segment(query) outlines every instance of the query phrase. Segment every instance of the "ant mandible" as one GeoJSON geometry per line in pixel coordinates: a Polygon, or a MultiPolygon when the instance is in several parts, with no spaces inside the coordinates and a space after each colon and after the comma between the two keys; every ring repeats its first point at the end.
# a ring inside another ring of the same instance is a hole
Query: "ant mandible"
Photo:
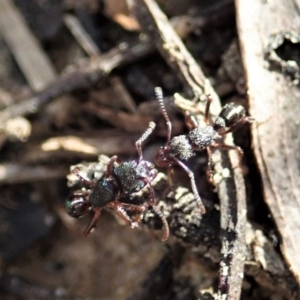
{"type": "Polygon", "coordinates": [[[238,153],[241,160],[243,153],[241,147],[217,143],[216,140],[228,133],[233,131],[247,123],[252,123],[254,119],[246,116],[245,110],[243,106],[232,103],[229,103],[224,106],[213,124],[210,126],[209,117],[209,110],[212,99],[208,94],[204,117],[206,126],[202,127],[199,127],[197,122],[193,116],[186,113],[186,122],[190,130],[188,134],[176,136],[171,138],[172,125],[168,116],[164,103],[162,90],[159,86],[155,88],[155,93],[168,128],[167,139],[167,144],[158,150],[155,158],[157,166],[162,167],[170,167],[174,165],[180,166],[189,176],[193,193],[203,215],[206,211],[199,194],[196,185],[194,173],[182,162],[187,160],[196,154],[196,151],[201,151],[206,150],[208,154],[208,166],[207,175],[210,182],[213,183],[212,174],[212,154],[211,149],[215,148],[227,150],[236,150],[238,153]]]}
{"type": "Polygon", "coordinates": [[[114,209],[123,220],[132,228],[138,227],[138,222],[140,221],[141,215],[147,208],[143,205],[138,205],[117,201],[122,196],[126,196],[139,191],[147,185],[150,190],[150,198],[149,205],[160,218],[163,224],[163,233],[162,240],[166,241],[169,235],[169,229],[168,224],[162,212],[157,208],[156,204],[155,193],[151,183],[157,175],[157,171],[152,163],[143,159],[142,150],[141,145],[149,136],[153,131],[155,127],[155,123],[151,121],[148,128],[144,133],[135,143],[139,158],[127,162],[123,162],[116,156],[111,157],[103,177],[96,181],[93,181],[79,172],[81,168],[77,167],[72,170],[72,174],[76,175],[89,189],[83,188],[72,193],[68,198],[66,202],[66,208],[69,215],[78,218],[83,216],[91,210],[94,210],[94,215],[90,223],[84,231],[84,236],[87,236],[95,226],[101,211],[105,207],[114,209]],[[139,218],[135,223],[128,215],[126,211],[135,211],[139,213],[139,218]]]}

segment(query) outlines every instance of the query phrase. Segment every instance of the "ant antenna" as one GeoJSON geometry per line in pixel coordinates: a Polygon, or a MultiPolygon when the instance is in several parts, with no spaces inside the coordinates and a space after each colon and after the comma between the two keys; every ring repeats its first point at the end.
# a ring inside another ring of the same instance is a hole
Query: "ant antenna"
{"type": "Polygon", "coordinates": [[[167,145],[169,145],[171,140],[171,135],[172,125],[169,118],[164,104],[163,93],[161,88],[159,87],[155,87],[155,93],[156,97],[159,102],[159,104],[166,122],[167,128],[168,128],[167,141],[167,145]]]}
{"type": "Polygon", "coordinates": [[[142,144],[149,136],[153,131],[155,129],[156,125],[155,123],[151,121],[147,129],[142,135],[135,143],[137,151],[139,155],[139,161],[142,161],[143,158],[141,146],[142,144]]]}

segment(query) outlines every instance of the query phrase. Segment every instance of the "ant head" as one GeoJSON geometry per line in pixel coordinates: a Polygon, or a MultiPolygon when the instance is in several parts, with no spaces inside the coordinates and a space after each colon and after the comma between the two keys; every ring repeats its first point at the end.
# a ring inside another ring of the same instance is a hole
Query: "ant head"
{"type": "Polygon", "coordinates": [[[79,190],[73,193],[67,198],[66,203],[66,209],[67,213],[72,217],[77,218],[83,217],[86,213],[87,214],[91,207],[91,205],[87,199],[89,194],[87,191],[79,190]]]}
{"type": "Polygon", "coordinates": [[[162,146],[157,152],[155,157],[155,161],[157,166],[162,167],[162,168],[171,166],[173,163],[173,161],[170,156],[170,146],[162,146]]]}

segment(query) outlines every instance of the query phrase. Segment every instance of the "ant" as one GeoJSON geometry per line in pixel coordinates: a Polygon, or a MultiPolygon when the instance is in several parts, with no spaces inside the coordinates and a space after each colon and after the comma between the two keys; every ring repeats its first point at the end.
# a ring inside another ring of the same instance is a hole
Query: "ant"
{"type": "Polygon", "coordinates": [[[209,110],[212,99],[208,94],[204,117],[206,126],[199,127],[195,117],[186,112],[186,123],[190,130],[188,134],[176,136],[171,138],[172,125],[168,116],[164,103],[162,89],[156,86],[155,91],[156,97],[159,102],[160,107],[166,122],[168,130],[167,137],[167,143],[157,151],[155,159],[158,167],[170,167],[176,164],[182,168],[189,176],[193,193],[203,215],[206,211],[198,192],[196,185],[194,173],[182,162],[196,155],[196,151],[201,151],[206,150],[208,154],[208,166],[207,175],[210,182],[213,182],[212,173],[212,155],[211,148],[217,148],[227,150],[236,150],[238,153],[241,160],[243,153],[241,147],[218,143],[215,141],[228,133],[233,131],[247,123],[252,123],[254,119],[246,116],[245,110],[243,106],[232,103],[229,103],[224,106],[213,124],[211,126],[209,119],[209,110]]]}
{"type": "Polygon", "coordinates": [[[152,163],[143,159],[141,144],[150,136],[156,126],[154,122],[150,122],[148,128],[139,139],[135,143],[139,158],[131,161],[123,162],[116,155],[111,157],[104,174],[98,181],[92,181],[86,176],[80,173],[80,168],[76,167],[72,170],[72,174],[76,175],[89,189],[83,188],[72,193],[68,198],[66,202],[66,209],[69,215],[76,218],[82,217],[91,210],[94,210],[94,215],[90,223],[84,231],[84,236],[87,236],[95,226],[101,211],[105,207],[114,209],[123,220],[132,228],[138,227],[141,218],[141,214],[145,211],[146,207],[143,205],[138,205],[117,201],[122,196],[126,196],[139,191],[148,185],[150,191],[150,200],[149,205],[160,218],[163,224],[163,232],[162,241],[168,240],[169,230],[168,224],[164,215],[156,206],[155,193],[151,183],[157,175],[157,171],[152,163]],[[140,214],[136,223],[131,219],[126,211],[135,211],[140,214]]]}

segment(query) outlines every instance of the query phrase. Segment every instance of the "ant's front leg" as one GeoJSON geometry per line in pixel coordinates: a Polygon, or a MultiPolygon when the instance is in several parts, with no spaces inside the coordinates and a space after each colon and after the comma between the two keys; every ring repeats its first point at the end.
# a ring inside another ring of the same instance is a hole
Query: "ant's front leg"
{"type": "Polygon", "coordinates": [[[194,193],[195,199],[198,204],[202,214],[205,214],[206,210],[204,206],[200,196],[197,189],[195,179],[194,173],[183,163],[175,157],[173,158],[176,162],[188,175],[190,179],[191,184],[193,193],[194,193]]]}
{"type": "Polygon", "coordinates": [[[75,175],[82,181],[87,185],[93,188],[95,187],[95,183],[85,176],[81,174],[80,175],[80,170],[82,170],[78,167],[76,167],[70,172],[75,175]]]}
{"type": "Polygon", "coordinates": [[[105,178],[109,178],[112,173],[114,165],[115,162],[119,163],[120,165],[121,161],[117,155],[115,155],[111,157],[106,169],[105,176],[105,178]]]}
{"type": "Polygon", "coordinates": [[[196,117],[192,114],[190,112],[186,111],[184,115],[185,121],[186,126],[187,126],[190,131],[198,127],[198,123],[196,117]]]}
{"type": "MultiPolygon", "coordinates": [[[[187,127],[188,127],[190,131],[198,127],[199,125],[197,120],[195,116],[189,112],[187,111],[186,110],[184,117],[185,115],[185,123],[187,127]]],[[[212,100],[211,96],[208,94],[207,96],[206,94],[207,100],[207,101],[204,114],[204,119],[206,126],[209,126],[210,122],[209,117],[209,113],[210,107],[212,100]]]]}

